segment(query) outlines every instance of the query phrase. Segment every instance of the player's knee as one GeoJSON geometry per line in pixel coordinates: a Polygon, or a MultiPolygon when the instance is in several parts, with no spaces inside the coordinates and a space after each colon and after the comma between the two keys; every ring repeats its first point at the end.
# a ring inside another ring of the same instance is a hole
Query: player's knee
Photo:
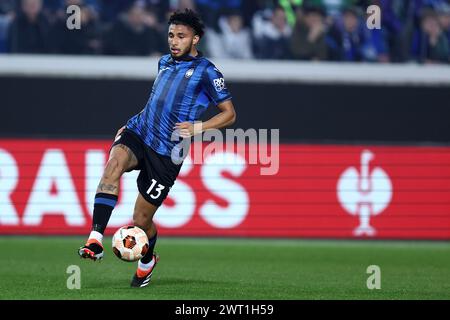
{"type": "Polygon", "coordinates": [[[120,178],[124,171],[124,165],[115,157],[113,157],[108,160],[103,175],[103,179],[106,180],[116,181],[116,180],[120,179],[120,178]]]}

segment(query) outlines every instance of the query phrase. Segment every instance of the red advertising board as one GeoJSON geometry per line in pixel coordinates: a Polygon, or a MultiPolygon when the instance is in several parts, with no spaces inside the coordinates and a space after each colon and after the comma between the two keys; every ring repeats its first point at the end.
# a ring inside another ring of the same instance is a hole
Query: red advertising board
{"type": "MultiPolygon", "coordinates": [[[[249,161],[250,153],[258,151],[254,147],[246,148],[247,153],[228,151],[218,152],[199,165],[192,162],[193,157],[188,157],[168,198],[154,217],[160,234],[166,236],[217,236],[404,239],[450,239],[450,147],[407,146],[370,146],[316,145],[292,144],[279,146],[279,168],[276,174],[263,175],[261,169],[269,165],[249,161]]],[[[90,228],[94,194],[107,158],[110,141],[100,140],[42,140],[2,139],[0,143],[0,234],[87,234],[90,228]]],[[[137,194],[136,183],[137,172],[130,172],[122,178],[118,202],[106,233],[111,234],[120,226],[131,223],[134,203],[137,194]]]]}

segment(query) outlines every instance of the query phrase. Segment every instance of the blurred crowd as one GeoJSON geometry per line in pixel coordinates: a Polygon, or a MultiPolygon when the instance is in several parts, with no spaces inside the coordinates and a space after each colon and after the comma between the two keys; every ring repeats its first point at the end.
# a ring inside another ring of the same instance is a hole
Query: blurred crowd
{"type": "Polygon", "coordinates": [[[0,53],[34,53],[149,56],[167,53],[167,19],[171,12],[189,7],[200,14],[207,28],[206,33],[200,47],[210,58],[254,59],[283,59],[327,61],[406,62],[433,63],[450,63],[450,0],[136,0],[0,0],[0,53]],[[381,8],[381,29],[371,29],[366,26],[367,17],[366,8],[373,3],[381,8]],[[70,30],[66,25],[69,15],[65,8],[74,4],[81,8],[81,29],[70,30]]]}

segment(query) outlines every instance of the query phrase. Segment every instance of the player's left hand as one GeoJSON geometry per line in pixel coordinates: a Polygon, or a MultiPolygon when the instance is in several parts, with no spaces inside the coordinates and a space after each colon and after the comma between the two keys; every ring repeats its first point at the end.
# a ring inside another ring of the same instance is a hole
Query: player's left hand
{"type": "Polygon", "coordinates": [[[180,137],[185,138],[189,138],[201,132],[201,123],[195,124],[188,122],[183,122],[181,123],[176,123],[174,128],[173,129],[179,130],[180,133],[180,137]],[[200,129],[199,127],[200,124],[200,129]]]}

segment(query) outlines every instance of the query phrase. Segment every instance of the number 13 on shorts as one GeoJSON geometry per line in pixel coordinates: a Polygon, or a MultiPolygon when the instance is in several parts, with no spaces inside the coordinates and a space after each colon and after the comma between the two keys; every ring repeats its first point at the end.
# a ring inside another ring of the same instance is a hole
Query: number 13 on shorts
{"type": "Polygon", "coordinates": [[[162,190],[166,187],[158,183],[158,185],[155,190],[154,188],[157,183],[158,182],[154,179],[152,179],[152,183],[146,192],[148,194],[149,194],[152,199],[156,199],[160,197],[162,190]],[[153,190],[153,188],[155,193],[156,191],[156,194],[151,194],[153,190]]]}

